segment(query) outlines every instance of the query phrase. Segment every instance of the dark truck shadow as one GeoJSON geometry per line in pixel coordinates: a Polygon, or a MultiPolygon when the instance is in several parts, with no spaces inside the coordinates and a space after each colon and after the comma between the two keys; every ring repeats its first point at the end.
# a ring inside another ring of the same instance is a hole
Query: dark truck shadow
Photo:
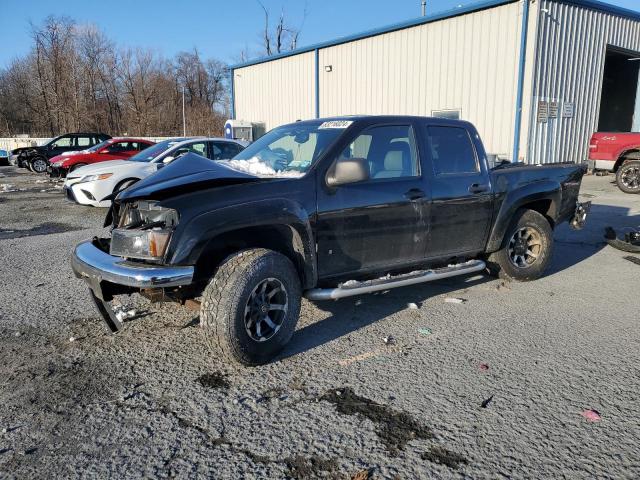
{"type": "MultiPolygon", "coordinates": [[[[405,309],[410,302],[419,305],[431,297],[483,284],[496,279],[481,272],[477,274],[453,278],[390,290],[384,294],[371,294],[347,298],[337,301],[313,302],[317,307],[331,314],[328,318],[300,328],[283,352],[275,361],[282,360],[313,349],[338,338],[347,335],[405,309]],[[366,309],[366,316],[358,313],[358,308],[366,309]],[[355,302],[360,302],[360,306],[355,306],[355,302]]],[[[589,258],[608,246],[604,240],[604,231],[607,226],[612,226],[621,235],[625,229],[637,228],[640,223],[640,215],[628,216],[630,208],[605,205],[593,205],[587,225],[580,231],[574,231],[565,223],[555,230],[555,253],[545,276],[560,272],[589,258]]]]}
{"type": "Polygon", "coordinates": [[[396,313],[407,309],[408,303],[414,303],[419,306],[431,297],[453,292],[492,281],[493,277],[479,273],[441,280],[391,290],[378,294],[372,294],[350,297],[336,301],[329,301],[313,302],[318,308],[331,314],[328,318],[303,327],[296,331],[292,340],[281,354],[274,362],[311,350],[340,337],[347,335],[396,313]],[[366,310],[366,314],[359,313],[359,309],[366,310]]]}
{"type": "Polygon", "coordinates": [[[620,238],[625,231],[640,228],[640,215],[629,215],[630,209],[626,207],[594,204],[592,208],[585,228],[580,231],[573,231],[566,223],[559,226],[554,233],[555,243],[555,252],[551,263],[546,272],[545,276],[555,274],[571,267],[583,261],[596,254],[604,248],[610,248],[604,240],[605,227],[612,226],[620,238]]]}

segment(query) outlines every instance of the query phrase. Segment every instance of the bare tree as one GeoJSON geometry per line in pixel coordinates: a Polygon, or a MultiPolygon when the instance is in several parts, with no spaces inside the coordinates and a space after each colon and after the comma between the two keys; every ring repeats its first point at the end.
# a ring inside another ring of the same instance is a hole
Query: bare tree
{"type": "Polygon", "coordinates": [[[264,49],[264,53],[268,56],[297,48],[299,38],[308,13],[306,1],[303,13],[303,17],[300,26],[295,28],[288,25],[286,21],[284,8],[282,8],[278,20],[272,30],[270,23],[270,13],[261,0],[256,0],[264,12],[264,28],[261,33],[262,43],[264,49]]]}
{"type": "Polygon", "coordinates": [[[177,54],[174,59],[167,59],[149,50],[118,48],[105,34],[93,25],[79,25],[67,17],[48,17],[41,25],[31,25],[32,50],[26,55],[17,59],[0,71],[0,134],[25,133],[33,135],[54,135],[73,130],[99,130],[113,135],[128,134],[171,136],[182,133],[182,88],[186,91],[188,124],[190,134],[221,134],[225,117],[228,113],[228,82],[226,64],[214,59],[203,59],[197,50],[177,54]]]}

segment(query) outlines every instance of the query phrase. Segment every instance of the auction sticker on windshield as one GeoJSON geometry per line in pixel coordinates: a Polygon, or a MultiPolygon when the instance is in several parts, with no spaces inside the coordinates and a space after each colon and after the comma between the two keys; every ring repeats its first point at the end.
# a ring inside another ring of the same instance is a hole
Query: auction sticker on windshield
{"type": "Polygon", "coordinates": [[[349,127],[353,122],[354,121],[329,121],[322,123],[319,127],[319,129],[345,129],[349,127]]]}

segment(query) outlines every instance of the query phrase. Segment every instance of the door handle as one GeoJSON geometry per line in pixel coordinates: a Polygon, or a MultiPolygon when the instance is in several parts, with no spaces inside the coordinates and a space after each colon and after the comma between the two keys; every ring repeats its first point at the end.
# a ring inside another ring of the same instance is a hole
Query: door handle
{"type": "Polygon", "coordinates": [[[469,187],[468,191],[473,194],[482,193],[486,192],[490,189],[488,184],[482,184],[474,183],[469,187]]]}
{"type": "Polygon", "coordinates": [[[410,200],[417,200],[425,197],[425,192],[418,188],[412,188],[403,195],[410,200]]]}

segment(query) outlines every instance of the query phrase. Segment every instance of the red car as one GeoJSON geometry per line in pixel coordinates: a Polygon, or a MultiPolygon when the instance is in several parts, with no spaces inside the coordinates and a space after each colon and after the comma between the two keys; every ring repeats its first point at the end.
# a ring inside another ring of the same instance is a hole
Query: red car
{"type": "Polygon", "coordinates": [[[624,192],[640,194],[640,133],[594,133],[590,141],[589,150],[589,166],[591,170],[604,170],[616,173],[617,186],[624,192]]]}
{"type": "Polygon", "coordinates": [[[54,157],[50,159],[50,164],[47,170],[51,177],[66,177],[67,173],[77,168],[90,164],[113,160],[123,160],[130,157],[154,144],[154,142],[148,140],[137,138],[120,137],[107,140],[88,149],[74,152],[69,152],[54,157]]]}

